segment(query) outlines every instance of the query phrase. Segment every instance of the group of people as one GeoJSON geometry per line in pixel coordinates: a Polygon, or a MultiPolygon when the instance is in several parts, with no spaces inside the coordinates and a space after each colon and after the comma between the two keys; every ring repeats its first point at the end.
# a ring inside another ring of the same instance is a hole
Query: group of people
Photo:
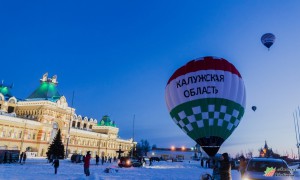
{"type": "MultiPolygon", "coordinates": [[[[108,163],[108,162],[111,163],[112,161],[112,157],[102,156],[101,158],[101,162],[102,166],[105,162],[108,163]]],[[[98,165],[100,160],[100,158],[97,154],[95,158],[96,162],[96,165],[98,165]]],[[[113,161],[116,162],[116,157],[115,158],[114,156],[113,161]]]]}
{"type": "MultiPolygon", "coordinates": [[[[210,168],[210,164],[211,162],[210,161],[212,160],[208,159],[205,161],[205,166],[206,168],[210,168]]],[[[200,162],[202,168],[203,166],[204,168],[204,159],[201,159],[201,164],[200,162]]],[[[216,163],[215,162],[215,161],[213,158],[212,164],[216,163]]]]}
{"type": "MultiPolygon", "coordinates": [[[[213,163],[212,161],[213,174],[212,175],[213,179],[218,180],[230,180],[232,179],[231,174],[231,162],[230,164],[228,153],[223,153],[220,158],[216,159],[212,159],[213,163]]],[[[244,156],[239,157],[240,163],[238,170],[240,171],[241,175],[242,178],[244,174],[246,169],[246,160],[244,156]]],[[[210,168],[210,161],[211,161],[210,159],[206,161],[206,167],[210,168]]],[[[202,159],[201,161],[201,165],[203,168],[204,164],[204,162],[202,159]]]]}
{"type": "MultiPolygon", "coordinates": [[[[90,170],[89,172],[90,163],[91,155],[89,150],[84,158],[84,172],[86,176],[90,176],[90,170]]],[[[59,166],[59,159],[56,157],[53,162],[52,164],[54,168],[54,173],[57,174],[57,170],[59,166]]]]}

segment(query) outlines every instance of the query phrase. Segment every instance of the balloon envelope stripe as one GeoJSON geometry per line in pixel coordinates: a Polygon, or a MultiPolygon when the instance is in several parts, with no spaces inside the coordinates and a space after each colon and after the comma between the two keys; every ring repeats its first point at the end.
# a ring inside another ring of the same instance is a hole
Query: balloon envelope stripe
{"type": "Polygon", "coordinates": [[[244,109],[241,105],[229,100],[218,98],[209,98],[207,99],[202,99],[196,100],[182,104],[174,108],[170,113],[171,117],[173,118],[175,123],[186,133],[192,138],[195,139],[208,136],[214,136],[221,137],[225,139],[231,135],[231,134],[238,125],[239,124],[244,113],[244,109]],[[200,106],[201,112],[197,111],[195,115],[193,109],[200,106]],[[208,112],[213,110],[213,112],[208,112]]]}
{"type": "Polygon", "coordinates": [[[175,71],[176,72],[172,75],[167,84],[168,84],[173,80],[180,76],[190,72],[195,72],[201,70],[219,70],[228,71],[239,76],[241,79],[241,76],[237,69],[230,63],[226,60],[222,58],[208,57],[204,57],[203,60],[198,60],[200,59],[190,61],[184,66],[175,71]],[[218,61],[217,63],[214,61],[218,61]]]}
{"type": "Polygon", "coordinates": [[[166,87],[166,92],[165,94],[167,106],[169,111],[179,104],[196,99],[207,98],[223,98],[231,100],[239,103],[245,106],[245,91],[243,79],[236,75],[230,72],[221,70],[205,70],[201,71],[191,72],[184,75],[178,77],[169,83],[166,87]],[[189,77],[195,77],[204,76],[207,74],[213,74],[217,76],[223,76],[224,78],[222,82],[206,81],[194,82],[189,82],[189,84],[184,85],[180,86],[181,83],[189,80],[189,77]],[[219,91],[216,93],[211,92],[207,93],[201,93],[201,92],[194,96],[186,96],[192,88],[194,91],[197,89],[207,88],[205,87],[213,87],[219,91]],[[235,88],[231,87],[234,86],[235,88]]]}

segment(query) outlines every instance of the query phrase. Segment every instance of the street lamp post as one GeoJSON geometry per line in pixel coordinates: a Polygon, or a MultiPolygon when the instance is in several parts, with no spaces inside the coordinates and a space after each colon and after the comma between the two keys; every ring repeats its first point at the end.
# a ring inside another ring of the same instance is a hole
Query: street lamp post
{"type": "Polygon", "coordinates": [[[66,153],[65,157],[67,160],[68,156],[68,147],[70,139],[70,131],[72,119],[72,114],[71,112],[71,117],[69,123],[68,131],[67,140],[66,149],[66,153]]]}
{"type": "Polygon", "coordinates": [[[70,133],[71,125],[73,117],[73,108],[72,110],[73,105],[74,95],[74,90],[73,92],[72,99],[71,110],[71,114],[69,122],[68,133],[67,138],[66,151],[66,155],[65,157],[67,160],[68,156],[68,146],[70,138],[70,133]]]}
{"type": "Polygon", "coordinates": [[[108,145],[108,141],[106,141],[106,149],[105,156],[107,156],[107,151],[108,145]]]}
{"type": "Polygon", "coordinates": [[[23,130],[21,142],[20,149],[20,153],[22,150],[23,144],[25,136],[26,127],[27,123],[27,120],[23,120],[24,123],[25,121],[25,124],[23,130]]]}
{"type": "Polygon", "coordinates": [[[299,126],[299,122],[298,118],[300,114],[300,110],[298,106],[298,113],[297,110],[294,114],[293,112],[294,122],[295,132],[296,136],[296,140],[297,144],[296,145],[298,149],[298,159],[300,162],[300,148],[299,150],[300,146],[300,133],[299,126]]]}
{"type": "Polygon", "coordinates": [[[134,126],[135,116],[134,114],[133,121],[133,131],[132,144],[133,142],[132,148],[131,157],[133,157],[134,153],[135,144],[134,143],[134,126]]]}
{"type": "Polygon", "coordinates": [[[100,157],[100,153],[101,139],[101,135],[99,134],[98,147],[98,154],[100,157]]]}

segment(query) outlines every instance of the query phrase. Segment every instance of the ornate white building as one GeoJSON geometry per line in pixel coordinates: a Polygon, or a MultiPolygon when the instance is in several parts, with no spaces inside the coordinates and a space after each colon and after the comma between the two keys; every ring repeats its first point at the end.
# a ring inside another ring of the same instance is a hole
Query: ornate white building
{"type": "Polygon", "coordinates": [[[68,154],[79,153],[84,154],[88,151],[92,151],[92,156],[99,155],[109,156],[113,157],[117,155],[116,151],[120,149],[127,155],[135,143],[132,139],[126,140],[118,138],[119,129],[115,124],[108,116],[104,116],[99,122],[97,119],[90,118],[76,114],[75,109],[69,106],[65,97],[59,94],[57,90],[57,76],[53,76],[52,78],[48,78],[47,72],[40,80],[40,86],[27,98],[23,100],[18,99],[11,94],[11,90],[12,86],[8,86],[1,83],[0,86],[0,149],[13,149],[23,151],[37,152],[37,156],[45,156],[49,145],[55,136],[59,128],[62,134],[62,138],[65,148],[68,146],[68,154]]]}

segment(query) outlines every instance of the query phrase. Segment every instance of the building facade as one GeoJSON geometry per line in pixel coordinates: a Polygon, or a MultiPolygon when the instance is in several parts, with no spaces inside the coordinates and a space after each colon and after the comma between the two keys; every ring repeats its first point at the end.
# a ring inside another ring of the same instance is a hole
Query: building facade
{"type": "Polygon", "coordinates": [[[40,80],[40,86],[30,95],[25,99],[19,99],[12,95],[11,90],[12,86],[10,86],[0,83],[0,149],[8,149],[32,152],[36,152],[38,156],[45,156],[49,147],[59,128],[61,131],[62,139],[69,156],[74,153],[80,154],[84,154],[88,151],[91,151],[92,155],[108,156],[113,157],[118,155],[116,151],[120,149],[125,153],[122,155],[128,155],[131,149],[136,143],[131,139],[125,140],[118,137],[119,128],[117,128],[115,124],[108,116],[104,116],[99,122],[97,119],[90,118],[76,114],[76,110],[68,105],[66,98],[59,93],[57,89],[57,76],[53,76],[52,78],[48,78],[47,72],[40,80]]]}

